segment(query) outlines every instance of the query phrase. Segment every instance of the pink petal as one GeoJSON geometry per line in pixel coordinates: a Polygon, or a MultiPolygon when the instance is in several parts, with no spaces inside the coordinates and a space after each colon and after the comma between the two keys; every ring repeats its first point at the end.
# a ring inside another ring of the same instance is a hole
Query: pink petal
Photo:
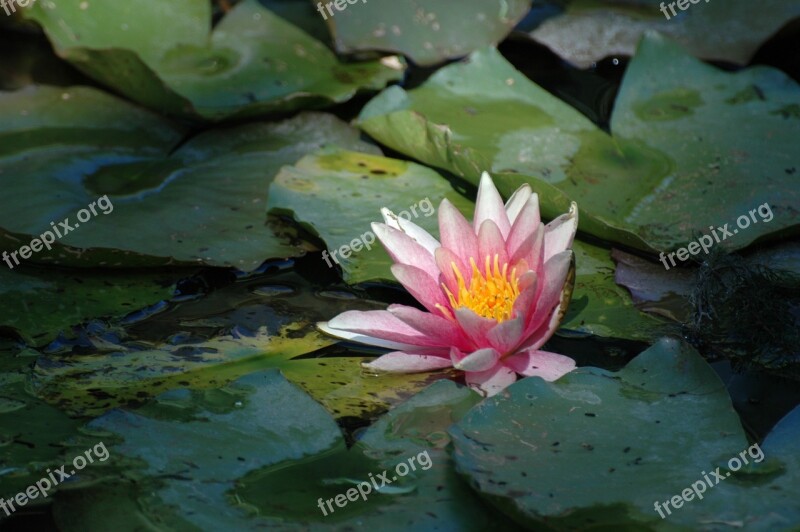
{"type": "MultiPolygon", "coordinates": [[[[444,316],[444,313],[436,307],[437,303],[446,309],[450,309],[450,304],[445,295],[438,282],[427,273],[417,267],[401,264],[395,264],[391,266],[391,270],[395,278],[405,287],[408,292],[428,310],[434,314],[444,316]]],[[[438,276],[438,269],[434,271],[438,276]]]]}
{"type": "Polygon", "coordinates": [[[543,261],[543,254],[545,230],[543,225],[539,224],[536,230],[531,233],[516,249],[511,256],[510,260],[510,264],[515,265],[523,261],[534,271],[541,272],[541,265],[543,261]]]}
{"type": "Polygon", "coordinates": [[[327,325],[331,330],[344,331],[414,346],[448,347],[453,344],[440,335],[431,336],[423,333],[409,325],[390,312],[383,310],[375,310],[373,311],[347,311],[330,320],[327,325]]]}
{"type": "Polygon", "coordinates": [[[455,297],[458,293],[458,284],[457,279],[453,270],[452,265],[454,263],[464,277],[464,283],[468,286],[471,280],[471,269],[467,268],[462,259],[446,247],[440,247],[435,251],[434,255],[438,270],[441,274],[441,279],[455,297]]]}
{"type": "Polygon", "coordinates": [[[572,255],[572,250],[566,250],[551,258],[544,266],[544,275],[545,279],[544,286],[540,287],[535,311],[529,315],[529,319],[524,336],[528,337],[550,318],[551,314],[559,303],[565,287],[565,283],[570,267],[572,255]]]}
{"type": "Polygon", "coordinates": [[[390,305],[387,310],[396,317],[426,336],[432,339],[436,339],[436,345],[449,346],[455,346],[464,349],[471,349],[471,344],[468,338],[457,324],[440,316],[411,307],[400,305],[390,305]]]}
{"type": "Polygon", "coordinates": [[[512,319],[504,321],[498,324],[487,333],[487,338],[489,342],[495,349],[501,353],[513,352],[518,346],[523,339],[524,325],[525,317],[522,315],[512,319]]]}
{"type": "Polygon", "coordinates": [[[393,212],[386,208],[382,208],[381,212],[385,222],[388,226],[401,231],[427,250],[432,254],[440,245],[439,241],[437,240],[425,230],[409,220],[394,214],[393,212]]]}
{"type": "Polygon", "coordinates": [[[570,249],[578,226],[578,210],[576,202],[572,202],[569,213],[560,216],[547,224],[545,231],[544,260],[546,262],[553,256],[565,250],[570,249]]]}
{"type": "Polygon", "coordinates": [[[529,340],[524,342],[521,347],[535,350],[538,349],[548,341],[559,327],[561,320],[561,314],[563,298],[562,296],[558,304],[550,315],[550,319],[544,324],[540,326],[538,330],[529,335],[529,340]]]}
{"type": "Polygon", "coordinates": [[[494,257],[496,254],[499,258],[499,266],[501,267],[508,262],[508,256],[504,239],[498,227],[493,220],[486,220],[480,225],[478,237],[479,255],[476,259],[477,267],[483,271],[484,265],[485,257],[490,257],[490,265],[494,265],[494,257]]]}
{"type": "Polygon", "coordinates": [[[428,272],[432,272],[437,270],[436,264],[432,253],[403,232],[383,224],[376,223],[372,223],[372,228],[374,232],[383,245],[394,262],[401,264],[405,264],[416,267],[428,272]]]}
{"type": "Polygon", "coordinates": [[[537,376],[542,378],[547,381],[554,381],[573,370],[576,366],[575,361],[569,357],[549,352],[530,349],[504,359],[503,363],[508,367],[520,374],[527,376],[537,376]]]}
{"type": "Polygon", "coordinates": [[[465,373],[465,379],[468,385],[483,395],[488,396],[493,396],[515,382],[517,378],[515,371],[501,364],[491,369],[481,372],[469,372],[465,373]]]}
{"type": "Polygon", "coordinates": [[[513,226],[517,217],[531,196],[532,192],[530,185],[526,183],[519,187],[511,196],[505,204],[505,208],[509,222],[513,226]]]}
{"type": "Polygon", "coordinates": [[[484,221],[491,220],[497,225],[504,239],[507,237],[510,230],[510,225],[502,199],[491,178],[487,172],[483,172],[480,181],[477,195],[474,218],[474,231],[476,234],[484,221]]]}
{"type": "Polygon", "coordinates": [[[539,210],[538,195],[533,194],[523,208],[513,225],[508,236],[506,245],[509,255],[515,255],[523,244],[530,239],[533,234],[538,230],[541,224],[539,210]]]}
{"type": "Polygon", "coordinates": [[[316,324],[318,329],[327,334],[345,340],[363,344],[398,350],[415,349],[420,349],[419,346],[391,341],[378,337],[373,337],[353,332],[331,328],[328,322],[319,322],[316,324]]]}
{"type": "Polygon", "coordinates": [[[433,356],[402,352],[392,352],[382,356],[375,360],[369,363],[362,363],[362,367],[373,370],[391,373],[410,373],[423,372],[452,367],[449,358],[433,356]]]}
{"type": "Polygon", "coordinates": [[[476,234],[472,227],[458,210],[449,200],[444,199],[441,204],[439,210],[439,220],[441,244],[460,257],[464,264],[469,264],[469,257],[478,257],[478,242],[476,234]]]}
{"type": "Polygon", "coordinates": [[[497,323],[495,320],[486,318],[479,315],[470,309],[465,307],[461,307],[453,310],[455,317],[464,332],[476,347],[487,347],[488,341],[487,334],[497,323]]]}
{"type": "Polygon", "coordinates": [[[495,350],[491,348],[484,348],[475,351],[465,356],[461,357],[459,351],[455,349],[451,350],[451,361],[454,368],[469,372],[480,372],[488,370],[494,367],[500,358],[500,354],[495,350]]]}

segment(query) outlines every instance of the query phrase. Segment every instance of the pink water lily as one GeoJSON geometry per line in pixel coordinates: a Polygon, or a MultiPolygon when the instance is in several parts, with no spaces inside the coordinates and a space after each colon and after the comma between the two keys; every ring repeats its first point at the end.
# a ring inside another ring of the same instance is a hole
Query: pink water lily
{"type": "Polygon", "coordinates": [[[385,223],[373,223],[372,228],[395,263],[391,267],[392,274],[428,311],[401,305],[390,305],[387,310],[347,311],[317,326],[333,336],[361,343],[389,348],[393,351],[364,366],[373,370],[388,372],[421,372],[452,367],[464,371],[467,384],[486,395],[493,395],[515,381],[518,375],[538,376],[551,382],[575,368],[575,362],[570,357],[539,350],[557,329],[564,310],[566,285],[572,259],[571,247],[578,222],[577,206],[573,202],[569,212],[544,225],[540,220],[538,197],[527,184],[520,187],[505,204],[488,174],[484,172],[480,181],[473,223],[469,223],[447,199],[442,201],[438,215],[441,243],[414,223],[382,208],[385,223]]]}

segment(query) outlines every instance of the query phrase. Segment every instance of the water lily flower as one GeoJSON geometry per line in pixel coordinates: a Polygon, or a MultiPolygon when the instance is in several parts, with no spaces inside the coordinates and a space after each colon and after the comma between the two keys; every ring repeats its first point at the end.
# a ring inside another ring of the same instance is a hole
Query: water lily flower
{"type": "Polygon", "coordinates": [[[336,337],[394,350],[363,366],[381,372],[422,372],[452,367],[464,371],[466,382],[482,394],[492,395],[514,382],[518,375],[538,376],[551,382],[575,368],[573,358],[540,350],[556,330],[566,308],[571,287],[567,282],[572,260],[571,247],[578,224],[577,205],[573,202],[569,212],[544,225],[540,219],[538,197],[527,184],[519,188],[505,204],[488,174],[484,172],[481,178],[472,225],[446,198],[441,203],[438,216],[441,242],[409,220],[397,216],[387,209],[381,209],[386,223],[373,223],[372,227],[394,262],[391,268],[393,275],[428,312],[404,305],[390,305],[386,310],[348,311],[317,325],[321,330],[336,337]]]}

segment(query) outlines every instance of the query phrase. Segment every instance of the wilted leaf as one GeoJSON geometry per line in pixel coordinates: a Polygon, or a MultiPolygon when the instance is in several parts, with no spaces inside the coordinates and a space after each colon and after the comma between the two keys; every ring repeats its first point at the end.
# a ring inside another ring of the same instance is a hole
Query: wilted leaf
{"type": "Polygon", "coordinates": [[[766,0],[756,3],[746,0],[732,0],[686,4],[689,8],[684,12],[674,5],[676,16],[669,7],[670,2],[659,0],[575,0],[569,3],[565,12],[547,20],[530,34],[537,41],[547,46],[563,58],[582,68],[606,57],[621,55],[633,55],[642,36],[647,30],[656,30],[676,41],[689,50],[693,56],[708,60],[717,60],[746,65],[762,44],[790,20],[800,15],[800,4],[791,0],[766,0]],[[660,10],[662,5],[667,15],[660,10]]]}

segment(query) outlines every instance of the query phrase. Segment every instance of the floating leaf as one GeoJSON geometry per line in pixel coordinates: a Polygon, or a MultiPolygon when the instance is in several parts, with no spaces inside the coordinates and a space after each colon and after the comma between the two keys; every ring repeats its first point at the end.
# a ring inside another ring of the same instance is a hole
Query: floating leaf
{"type": "Polygon", "coordinates": [[[209,32],[211,21],[210,3],[196,0],[182,0],[166,3],[154,3],[147,0],[134,0],[124,3],[78,3],[66,0],[50,0],[34,4],[25,14],[41,24],[59,55],[87,74],[132,99],[163,113],[212,120],[239,118],[327,105],[348,100],[360,89],[377,90],[402,76],[403,64],[396,58],[348,64],[341,63],[323,44],[260,5],[256,0],[246,0],[235,7],[209,32]],[[172,21],[168,32],[158,32],[164,20],[172,21]]]}
{"type": "Polygon", "coordinates": [[[292,167],[284,167],[271,184],[268,206],[276,213],[289,213],[324,240],[332,257],[324,256],[328,267],[341,266],[346,281],[353,284],[369,280],[394,279],[389,269],[392,262],[371,229],[371,222],[384,222],[380,209],[386,206],[397,215],[411,220],[434,235],[438,235],[438,219],[435,211],[443,199],[447,198],[467,216],[471,216],[475,205],[453,190],[450,184],[434,171],[421,165],[374,155],[336,150],[330,150],[305,157],[292,167]]]}
{"type": "Polygon", "coordinates": [[[385,145],[434,166],[445,168],[476,183],[482,170],[492,171],[501,193],[508,194],[526,181],[539,193],[544,216],[552,217],[566,210],[569,200],[576,200],[581,210],[581,229],[594,235],[645,250],[671,248],[688,243],[699,233],[727,224],[733,235],[719,245],[729,249],[743,248],[754,241],[778,231],[797,232],[799,194],[793,174],[800,165],[800,156],[794,146],[800,127],[793,110],[800,105],[800,91],[795,83],[776,69],[760,68],[732,74],[707,66],[656,35],[647,36],[629,67],[615,105],[609,136],[575,110],[525,78],[491,48],[474,53],[467,62],[442,68],[418,89],[407,92],[398,87],[390,87],[370,102],[359,117],[361,127],[385,145]],[[767,221],[766,214],[747,214],[766,203],[775,217],[767,221]],[[736,229],[735,222],[742,216],[749,220],[747,229],[736,229]]]}
{"type": "Polygon", "coordinates": [[[32,485],[42,477],[48,467],[56,468],[64,463],[60,459],[69,439],[78,434],[78,430],[85,422],[79,419],[72,419],[65,413],[28,394],[26,390],[24,373],[32,360],[29,352],[16,353],[10,350],[0,348],[0,490],[4,497],[10,497],[32,485]]]}
{"type": "Polygon", "coordinates": [[[612,254],[609,250],[584,242],[576,240],[573,244],[576,260],[576,277],[574,289],[568,310],[561,325],[562,329],[605,337],[647,341],[652,341],[663,332],[664,322],[637,309],[626,290],[616,285],[614,277],[614,265],[611,260],[612,254]]]}
{"type": "Polygon", "coordinates": [[[656,30],[676,41],[689,50],[693,56],[708,60],[724,61],[746,65],[761,45],[790,20],[800,15],[800,5],[791,0],[765,0],[756,4],[747,0],[729,0],[725,2],[679,3],[689,7],[684,12],[672,2],[657,0],[631,0],[623,3],[615,0],[577,0],[568,3],[566,11],[547,20],[530,33],[533,39],[549,47],[561,57],[582,68],[588,67],[603,58],[621,55],[632,56],[642,36],[647,30],[656,30]],[[747,31],[741,31],[743,21],[747,21],[747,31]],[[737,35],[735,39],[728,38],[733,34],[737,35]],[[660,10],[663,5],[667,15],[660,10]]]}
{"type": "Polygon", "coordinates": [[[751,449],[722,381],[696,352],[675,340],[662,340],[616,373],[593,368],[581,368],[550,384],[536,377],[523,379],[468,413],[451,431],[457,468],[471,481],[471,485],[499,508],[532,527],[538,524],[563,529],[611,526],[617,529],[660,529],[672,526],[704,530],[710,523],[747,523],[747,530],[789,530],[800,518],[795,502],[800,494],[797,440],[785,437],[797,432],[796,417],[780,444],[766,441],[763,450],[768,459],[761,463],[754,447],[748,465],[737,472],[727,467],[729,459],[751,449]],[[724,480],[707,488],[703,500],[686,501],[663,520],[653,506],[683,492],[706,473],[717,470],[724,480]]]}
{"type": "Polygon", "coordinates": [[[432,65],[448,59],[464,56],[476,49],[501,41],[530,9],[530,2],[523,0],[462,0],[457,8],[434,0],[420,0],[413,2],[399,2],[391,0],[356,0],[351,7],[345,3],[346,9],[339,12],[332,7],[333,17],[324,7],[318,16],[324,17],[331,28],[338,50],[345,53],[368,50],[389,50],[403,53],[419,65],[432,65]]]}
{"type": "Polygon", "coordinates": [[[263,327],[254,337],[221,336],[204,342],[157,346],[152,349],[138,349],[122,346],[104,355],[93,354],[84,356],[74,354],[62,355],[51,354],[40,357],[34,369],[34,389],[37,395],[67,411],[85,414],[97,414],[114,407],[131,403],[136,404],[163,391],[178,387],[209,388],[218,387],[247,373],[276,366],[277,360],[284,361],[329,345],[334,342],[304,328],[300,324],[270,334],[263,327]]]}
{"type": "Polygon", "coordinates": [[[377,303],[362,299],[341,300],[317,294],[295,273],[285,272],[258,277],[222,287],[199,299],[171,306],[157,315],[120,328],[81,330],[80,339],[70,351],[67,341],[61,350],[42,353],[34,368],[32,389],[41,397],[73,414],[96,415],[118,406],[137,405],[160,392],[180,387],[202,390],[217,387],[248,373],[278,367],[290,380],[304,389],[338,419],[361,420],[374,417],[434,381],[448,376],[446,372],[375,376],[360,367],[369,355],[337,347],[319,351],[336,343],[335,339],[317,334],[312,323],[348,309],[375,309],[377,303]]]}
{"type": "Polygon", "coordinates": [[[32,261],[81,266],[126,266],[199,263],[250,270],[257,268],[265,259],[298,255],[301,251],[275,235],[265,223],[266,190],[277,169],[326,144],[336,143],[351,149],[375,151],[357,138],[359,133],[329,114],[304,114],[277,124],[256,123],[198,134],[178,147],[184,130],[130,104],[90,88],[31,87],[24,90],[0,95],[3,137],[8,139],[0,148],[0,171],[4,176],[4,192],[15,199],[0,211],[0,247],[11,254],[44,232],[59,228],[64,218],[73,230],[58,240],[51,251],[41,248],[30,257],[32,261]],[[111,206],[99,201],[94,217],[87,208],[105,194],[111,206]],[[82,208],[89,217],[83,224],[77,221],[82,208]]]}
{"type": "Polygon", "coordinates": [[[114,507],[117,500],[129,513],[130,523],[170,528],[235,529],[312,527],[321,530],[339,530],[350,527],[390,530],[424,529],[446,523],[444,530],[484,530],[489,526],[510,525],[502,516],[493,515],[455,474],[444,447],[448,444],[445,429],[481,398],[469,390],[448,382],[437,383],[386,416],[365,434],[364,440],[348,451],[337,427],[327,413],[276,372],[258,372],[243,378],[224,388],[200,393],[176,389],[136,412],[112,411],[90,424],[92,432],[123,440],[109,449],[112,456],[138,459],[143,466],[128,469],[126,476],[138,479],[136,484],[83,485],[58,494],[54,512],[61,530],[105,529],[117,519],[117,512],[96,512],[97,507],[114,507]],[[390,484],[324,513],[318,505],[385,471],[390,484]],[[414,464],[401,479],[392,474],[396,463],[414,464]],[[137,508],[128,507],[123,500],[135,497],[140,503],[137,508]],[[232,440],[240,441],[233,449],[229,444],[232,440]]]}

